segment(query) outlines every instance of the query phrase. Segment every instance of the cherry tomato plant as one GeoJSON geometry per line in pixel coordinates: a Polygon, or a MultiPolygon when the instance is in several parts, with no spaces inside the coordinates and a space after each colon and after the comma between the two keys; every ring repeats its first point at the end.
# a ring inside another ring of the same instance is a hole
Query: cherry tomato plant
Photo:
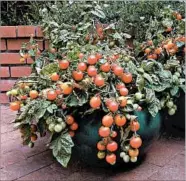
{"type": "MultiPolygon", "coordinates": [[[[31,57],[34,62],[32,66],[33,71],[30,76],[21,78],[17,81],[12,89],[7,93],[11,98],[10,109],[18,112],[15,122],[15,127],[20,129],[24,144],[33,147],[35,142],[38,138],[38,134],[44,137],[48,131],[51,135],[50,144],[53,154],[62,165],[66,167],[70,159],[74,144],[73,140],[79,127],[78,122],[82,120],[76,120],[77,114],[83,117],[98,110],[102,110],[105,114],[101,120],[102,124],[97,133],[100,137],[99,142],[95,146],[98,150],[97,156],[113,166],[117,162],[115,151],[120,150],[120,156],[124,162],[136,162],[143,141],[138,133],[140,126],[137,116],[135,116],[134,111],[141,111],[146,108],[154,118],[159,111],[165,107],[171,116],[176,112],[176,107],[175,102],[180,90],[185,88],[185,84],[183,68],[184,64],[184,58],[185,36],[181,33],[171,33],[172,29],[176,30],[180,28],[182,19],[181,15],[177,13],[169,15],[172,19],[171,27],[165,23],[167,27],[161,32],[161,36],[148,38],[145,42],[136,42],[132,50],[126,43],[127,35],[117,29],[112,25],[108,25],[92,22],[82,30],[91,31],[91,37],[87,37],[80,43],[73,41],[64,39],[62,43],[63,47],[58,47],[56,42],[47,50],[41,52],[36,41],[31,37],[30,42],[26,43],[20,51],[21,60],[31,57]],[[115,140],[119,135],[120,141],[115,140]],[[84,112],[80,111],[84,107],[84,112]]],[[[165,19],[167,22],[167,13],[165,19]]]]}

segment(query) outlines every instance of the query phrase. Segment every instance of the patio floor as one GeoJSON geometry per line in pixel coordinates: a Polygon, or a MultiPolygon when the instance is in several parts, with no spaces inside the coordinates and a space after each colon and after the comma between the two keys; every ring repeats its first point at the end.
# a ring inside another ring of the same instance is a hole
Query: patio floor
{"type": "Polygon", "coordinates": [[[10,111],[8,106],[1,106],[1,165],[0,169],[1,175],[1,180],[25,180],[23,181],[32,180],[42,181],[45,180],[62,180],[66,181],[77,180],[81,181],[82,180],[88,181],[101,180],[115,181],[134,180],[185,180],[185,140],[181,139],[166,138],[162,138],[154,143],[149,150],[144,161],[136,168],[129,171],[124,171],[123,169],[110,171],[103,169],[99,169],[86,167],[81,165],[71,163],[67,169],[64,168],[53,159],[51,151],[45,147],[45,143],[48,143],[46,138],[39,139],[36,143],[34,148],[32,149],[26,146],[22,146],[21,141],[20,135],[19,131],[13,129],[13,125],[11,123],[15,116],[15,113],[10,111]]]}

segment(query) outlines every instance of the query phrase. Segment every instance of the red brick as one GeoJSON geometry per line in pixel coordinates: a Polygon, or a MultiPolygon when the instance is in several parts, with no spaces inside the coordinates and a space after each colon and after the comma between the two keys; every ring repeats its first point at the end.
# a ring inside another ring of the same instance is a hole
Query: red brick
{"type": "Polygon", "coordinates": [[[11,77],[20,77],[27,76],[31,74],[31,68],[30,67],[22,66],[18,66],[16,67],[11,67],[11,77]]]}
{"type": "Polygon", "coordinates": [[[6,50],[6,40],[5,39],[1,39],[0,42],[0,50],[6,50]]]}
{"type": "Polygon", "coordinates": [[[32,58],[28,58],[27,60],[27,64],[32,64],[33,62],[32,58]]]}
{"type": "Polygon", "coordinates": [[[30,36],[32,33],[35,37],[35,31],[36,27],[34,26],[17,26],[17,36],[20,37],[30,37],[30,36]]]}
{"type": "Polygon", "coordinates": [[[45,47],[44,47],[47,51],[49,48],[49,41],[47,39],[45,42],[45,47]]]}
{"type": "Polygon", "coordinates": [[[24,64],[26,63],[22,62],[19,61],[21,57],[19,53],[1,53],[0,60],[0,64],[24,64]]]}
{"type": "MultiPolygon", "coordinates": [[[[29,41],[29,39],[8,39],[7,42],[7,49],[10,50],[20,50],[23,43],[28,43],[29,41]]],[[[43,41],[38,41],[39,48],[42,50],[43,50],[43,41]]]]}
{"type": "Polygon", "coordinates": [[[20,50],[20,49],[22,45],[22,43],[28,43],[29,41],[29,39],[8,39],[7,42],[7,49],[10,50],[20,50]]]}
{"type": "Polygon", "coordinates": [[[0,80],[0,91],[6,91],[10,90],[16,81],[14,80],[0,80]]]}
{"type": "Polygon", "coordinates": [[[36,36],[39,37],[43,37],[44,36],[43,33],[41,26],[37,26],[36,29],[36,36]]]}
{"type": "Polygon", "coordinates": [[[0,37],[12,38],[16,37],[16,27],[14,26],[1,26],[0,29],[0,37]]]}
{"type": "Polygon", "coordinates": [[[5,93],[0,93],[0,103],[5,104],[3,103],[8,103],[9,101],[9,100],[5,93]]]}
{"type": "Polygon", "coordinates": [[[9,77],[10,76],[9,71],[9,67],[0,67],[0,77],[9,77]]]}

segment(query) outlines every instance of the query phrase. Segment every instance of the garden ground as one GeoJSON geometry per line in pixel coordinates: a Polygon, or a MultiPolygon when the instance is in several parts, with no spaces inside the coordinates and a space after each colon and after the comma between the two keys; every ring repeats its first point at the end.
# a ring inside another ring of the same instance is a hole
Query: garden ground
{"type": "Polygon", "coordinates": [[[1,165],[0,169],[1,173],[1,180],[38,180],[36,181],[45,180],[66,180],[64,181],[73,180],[83,180],[87,181],[88,180],[92,181],[97,180],[119,181],[130,180],[185,180],[185,140],[181,139],[166,138],[162,138],[154,143],[149,150],[144,161],[136,168],[132,170],[128,171],[121,169],[118,171],[110,171],[103,169],[99,169],[84,167],[77,164],[70,163],[69,167],[65,169],[53,159],[51,151],[44,145],[48,142],[46,138],[39,139],[36,143],[34,148],[32,149],[26,146],[21,146],[21,140],[19,131],[13,129],[13,125],[11,123],[15,116],[15,113],[10,111],[8,106],[1,106],[1,165]]]}

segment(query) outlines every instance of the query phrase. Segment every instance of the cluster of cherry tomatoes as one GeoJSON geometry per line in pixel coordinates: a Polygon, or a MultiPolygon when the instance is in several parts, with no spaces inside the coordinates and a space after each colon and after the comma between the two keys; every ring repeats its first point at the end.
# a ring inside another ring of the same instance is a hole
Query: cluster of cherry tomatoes
{"type": "MultiPolygon", "coordinates": [[[[179,36],[181,37],[173,38],[169,38],[161,43],[158,47],[156,47],[153,45],[153,41],[152,40],[148,40],[145,44],[142,44],[142,49],[147,57],[147,59],[153,59],[155,60],[159,58],[164,51],[164,49],[167,53],[167,54],[171,55],[171,56],[176,54],[178,51],[177,41],[178,42],[183,42],[184,44],[185,40],[185,36],[179,36]]],[[[184,47],[183,52],[185,52],[185,48],[184,47]]]]}

